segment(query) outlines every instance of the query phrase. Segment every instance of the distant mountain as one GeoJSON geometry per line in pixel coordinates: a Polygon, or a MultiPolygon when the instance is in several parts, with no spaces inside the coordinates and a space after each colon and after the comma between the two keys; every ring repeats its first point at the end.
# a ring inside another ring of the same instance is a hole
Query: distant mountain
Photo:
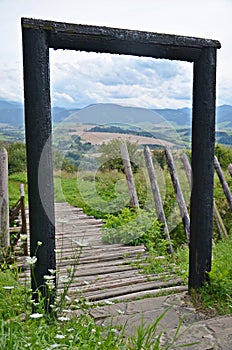
{"type": "MultiPolygon", "coordinates": [[[[126,107],[114,104],[95,104],[82,109],[70,109],[58,107],[52,108],[52,119],[54,123],[58,123],[62,122],[71,121],[88,124],[115,124],[119,123],[126,124],[139,124],[146,123],[159,124],[170,123],[176,127],[181,128],[191,128],[191,108],[171,109],[155,109],[151,110],[137,107],[126,107]]],[[[9,124],[9,125],[19,127],[24,125],[24,118],[23,105],[19,103],[3,100],[0,100],[0,123],[9,124]]],[[[232,129],[232,105],[223,105],[216,108],[217,130],[232,129]]]]}
{"type": "Polygon", "coordinates": [[[81,123],[90,124],[97,124],[101,125],[106,124],[135,124],[147,122],[155,124],[163,122],[162,116],[154,111],[147,109],[135,107],[126,107],[115,104],[98,104],[94,105],[91,105],[76,112],[71,114],[67,120],[68,121],[73,121],[81,123]]]}
{"type": "Polygon", "coordinates": [[[157,109],[153,110],[157,113],[158,113],[168,121],[173,124],[184,127],[185,126],[191,126],[192,112],[193,111],[189,108],[182,108],[180,109],[157,109]]]}
{"type": "Polygon", "coordinates": [[[218,107],[217,108],[217,124],[219,129],[230,128],[232,128],[232,106],[230,105],[222,105],[218,107]],[[219,124],[223,124],[222,126],[219,124]]]}
{"type": "Polygon", "coordinates": [[[15,102],[9,102],[4,100],[0,100],[0,123],[3,123],[12,125],[17,126],[17,127],[22,125],[23,121],[23,108],[22,104],[15,102]]]}

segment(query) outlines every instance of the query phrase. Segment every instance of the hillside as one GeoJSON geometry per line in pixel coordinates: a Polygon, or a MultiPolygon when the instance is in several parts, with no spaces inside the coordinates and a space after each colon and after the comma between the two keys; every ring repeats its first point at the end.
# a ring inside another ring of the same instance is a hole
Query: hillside
{"type": "MultiPolygon", "coordinates": [[[[71,119],[74,119],[80,123],[93,124],[98,125],[112,123],[144,123],[144,122],[156,124],[164,121],[178,127],[191,127],[191,108],[171,109],[154,109],[150,110],[136,107],[124,107],[119,105],[106,103],[107,104],[95,104],[82,109],[69,109],[58,107],[53,107],[52,112],[53,122],[56,123],[69,121],[71,115],[71,119]]],[[[23,105],[19,103],[4,100],[0,100],[0,124],[8,124],[12,126],[22,126],[24,122],[23,117],[23,105]]],[[[216,108],[217,123],[217,129],[221,130],[230,129],[232,128],[232,105],[223,105],[216,108]]]]}
{"type": "MultiPolygon", "coordinates": [[[[107,103],[105,104],[99,104],[91,105],[82,109],[69,109],[58,107],[52,107],[52,119],[55,129],[57,127],[67,134],[76,133],[80,125],[93,127],[100,126],[105,130],[91,130],[94,132],[106,132],[115,133],[115,129],[121,130],[121,134],[127,135],[127,134],[145,137],[147,136],[153,139],[157,139],[177,145],[183,144],[189,145],[191,134],[191,108],[173,109],[155,109],[151,110],[137,107],[130,107],[107,103]]],[[[0,139],[11,141],[20,140],[24,140],[23,104],[2,100],[0,100],[0,139]]],[[[227,105],[217,107],[217,121],[216,130],[217,128],[216,138],[217,142],[228,145],[232,145],[232,106],[227,105]]],[[[94,137],[87,136],[86,141],[94,137]]],[[[103,137],[103,134],[98,134],[97,137],[103,137]]]]}

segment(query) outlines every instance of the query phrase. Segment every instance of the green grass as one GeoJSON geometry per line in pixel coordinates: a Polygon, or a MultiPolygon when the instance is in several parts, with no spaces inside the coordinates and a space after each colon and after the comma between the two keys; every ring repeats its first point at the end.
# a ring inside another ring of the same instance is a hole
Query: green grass
{"type": "Polygon", "coordinates": [[[20,184],[23,183],[24,185],[25,194],[26,204],[27,206],[27,176],[25,172],[21,173],[16,173],[9,175],[8,179],[9,199],[9,207],[12,208],[20,198],[20,184]]]}
{"type": "MultiPolygon", "coordinates": [[[[76,307],[82,312],[77,316],[70,317],[69,311],[73,308],[73,304],[69,305],[64,305],[66,312],[66,316],[60,317],[51,317],[42,313],[32,313],[32,295],[29,288],[19,284],[14,273],[7,271],[0,271],[0,348],[3,350],[16,350],[32,349],[39,350],[44,349],[48,350],[57,348],[61,349],[80,350],[84,349],[89,350],[138,350],[171,349],[178,339],[178,335],[183,321],[181,321],[173,338],[163,346],[160,342],[162,334],[157,327],[159,323],[168,312],[170,308],[164,311],[152,324],[145,326],[141,317],[141,324],[133,335],[126,337],[124,333],[124,325],[116,327],[112,325],[107,326],[95,324],[93,317],[88,316],[92,306],[87,306],[80,296],[76,303],[76,307]]],[[[182,347],[187,347],[191,344],[183,344],[182,347]]]]}
{"type": "Polygon", "coordinates": [[[198,294],[193,294],[193,297],[196,304],[201,307],[215,315],[219,314],[223,315],[224,314],[232,313],[232,253],[232,238],[231,235],[228,239],[222,240],[217,243],[213,248],[212,270],[209,275],[211,281],[205,285],[198,294]]]}

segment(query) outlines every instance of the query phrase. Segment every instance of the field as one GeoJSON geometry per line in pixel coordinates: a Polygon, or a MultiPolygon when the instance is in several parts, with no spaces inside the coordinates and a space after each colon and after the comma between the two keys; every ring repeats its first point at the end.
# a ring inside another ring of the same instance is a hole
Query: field
{"type": "Polygon", "coordinates": [[[89,142],[94,145],[99,145],[103,143],[107,143],[116,138],[129,140],[131,142],[136,142],[141,145],[142,144],[147,144],[161,146],[168,146],[170,147],[174,145],[173,143],[164,140],[146,137],[132,135],[126,134],[113,133],[101,132],[102,133],[96,132],[83,132],[82,134],[81,132],[81,137],[84,142],[89,142]]]}

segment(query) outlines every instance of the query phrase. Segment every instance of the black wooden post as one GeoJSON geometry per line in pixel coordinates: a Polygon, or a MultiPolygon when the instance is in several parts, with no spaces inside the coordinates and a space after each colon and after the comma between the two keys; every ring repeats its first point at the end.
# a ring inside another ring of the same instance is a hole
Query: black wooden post
{"type": "Polygon", "coordinates": [[[216,74],[216,52],[215,48],[203,48],[200,56],[194,63],[193,92],[193,109],[192,132],[192,193],[191,197],[190,228],[190,246],[189,269],[189,289],[193,288],[196,289],[201,287],[204,283],[206,279],[206,275],[211,269],[212,245],[212,225],[213,203],[214,156],[215,124],[215,96],[216,74]]]}
{"type": "Polygon", "coordinates": [[[29,204],[30,234],[30,250],[31,256],[37,255],[37,261],[34,267],[34,277],[32,280],[32,288],[34,293],[39,287],[43,294],[47,292],[44,287],[44,275],[48,275],[48,269],[56,269],[55,254],[54,199],[53,180],[52,154],[51,147],[51,118],[50,95],[49,58],[49,50],[46,31],[39,29],[23,28],[23,55],[24,71],[25,115],[27,158],[29,204]],[[42,245],[38,247],[38,242],[42,242],[42,245]],[[43,159],[42,168],[40,163],[41,159],[43,159]]]}

